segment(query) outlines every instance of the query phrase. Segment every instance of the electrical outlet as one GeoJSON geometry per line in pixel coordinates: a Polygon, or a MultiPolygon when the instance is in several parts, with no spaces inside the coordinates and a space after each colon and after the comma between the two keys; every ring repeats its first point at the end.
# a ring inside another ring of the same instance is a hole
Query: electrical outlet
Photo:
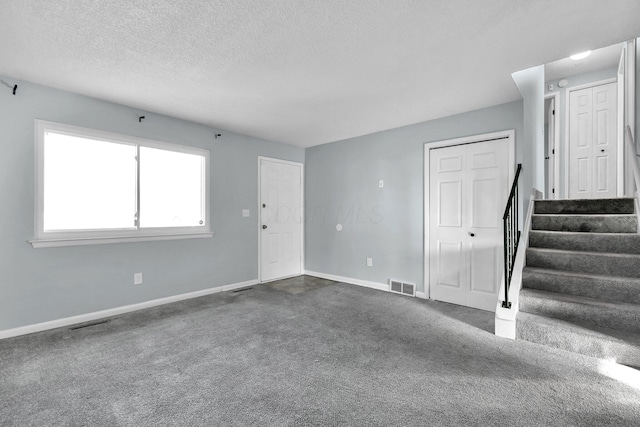
{"type": "Polygon", "coordinates": [[[143,282],[143,277],[142,273],[135,273],[134,276],[134,285],[141,285],[143,282]]]}
{"type": "Polygon", "coordinates": [[[367,258],[366,261],[368,267],[372,267],[373,263],[372,258],[367,258]]]}
{"type": "Polygon", "coordinates": [[[250,215],[250,210],[248,209],[243,209],[242,212],[242,217],[249,217],[250,215]]]}

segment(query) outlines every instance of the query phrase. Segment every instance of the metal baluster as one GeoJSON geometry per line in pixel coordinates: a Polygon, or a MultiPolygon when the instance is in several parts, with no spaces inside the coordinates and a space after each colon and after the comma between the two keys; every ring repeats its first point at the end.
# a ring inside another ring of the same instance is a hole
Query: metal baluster
{"type": "Polygon", "coordinates": [[[515,259],[518,247],[520,235],[518,220],[519,220],[519,205],[518,207],[519,195],[518,180],[522,165],[518,164],[515,177],[509,193],[507,203],[503,217],[504,256],[505,284],[505,299],[501,307],[510,308],[511,304],[508,300],[508,293],[515,263],[515,259]]]}
{"type": "Polygon", "coordinates": [[[508,252],[507,245],[507,222],[506,217],[503,217],[503,224],[504,248],[504,269],[505,291],[505,299],[503,303],[504,308],[508,302],[508,296],[507,267],[508,252]]]}

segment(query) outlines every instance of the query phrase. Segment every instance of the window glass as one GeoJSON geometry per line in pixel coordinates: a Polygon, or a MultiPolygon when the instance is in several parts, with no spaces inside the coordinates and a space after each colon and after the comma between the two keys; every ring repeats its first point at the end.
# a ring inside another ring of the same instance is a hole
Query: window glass
{"type": "Polygon", "coordinates": [[[205,171],[205,157],[198,155],[147,147],[140,147],[140,228],[202,226],[205,221],[204,191],[205,171]]]}
{"type": "Polygon", "coordinates": [[[115,229],[135,228],[136,196],[136,146],[84,138],[46,131],[44,137],[44,231],[115,229]]]}

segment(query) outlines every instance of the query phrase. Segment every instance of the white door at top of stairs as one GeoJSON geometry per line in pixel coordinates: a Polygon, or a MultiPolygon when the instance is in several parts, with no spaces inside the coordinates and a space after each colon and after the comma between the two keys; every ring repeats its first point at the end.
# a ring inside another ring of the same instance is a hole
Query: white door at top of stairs
{"type": "Polygon", "coordinates": [[[303,254],[303,221],[302,184],[303,164],[273,159],[259,158],[260,178],[260,220],[259,227],[260,255],[260,281],[264,282],[302,274],[303,254]]]}
{"type": "Polygon", "coordinates": [[[618,176],[617,163],[617,82],[570,91],[569,100],[569,198],[574,199],[605,198],[616,197],[618,192],[617,183],[618,176]]]}
{"type": "Polygon", "coordinates": [[[513,170],[510,137],[429,149],[429,286],[431,298],[438,300],[491,311],[495,309],[503,265],[503,238],[502,215],[508,195],[510,170],[513,170]]]}

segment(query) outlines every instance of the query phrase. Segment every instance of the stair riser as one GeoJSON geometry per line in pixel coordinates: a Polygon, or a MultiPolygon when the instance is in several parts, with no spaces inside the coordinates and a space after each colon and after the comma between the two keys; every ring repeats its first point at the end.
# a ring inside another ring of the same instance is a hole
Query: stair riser
{"type": "Polygon", "coordinates": [[[525,268],[523,271],[523,279],[522,284],[524,288],[581,296],[598,299],[604,301],[640,304],[640,280],[629,278],[615,278],[594,276],[586,277],[554,274],[536,271],[525,268]]]}
{"type": "Polygon", "coordinates": [[[523,292],[520,297],[520,311],[567,321],[593,325],[594,326],[622,330],[636,333],[640,333],[640,317],[636,311],[629,311],[613,307],[603,308],[603,307],[564,301],[544,299],[532,297],[523,292]]]}
{"type": "Polygon", "coordinates": [[[640,277],[640,255],[599,254],[586,252],[582,253],[568,252],[555,252],[540,250],[529,248],[526,255],[526,266],[577,272],[587,274],[598,274],[611,276],[628,277],[640,277]]]}
{"type": "Polygon", "coordinates": [[[564,250],[602,252],[615,253],[640,254],[640,234],[606,234],[584,233],[547,233],[543,231],[531,231],[529,243],[530,247],[535,247],[564,250]]]}
{"type": "Polygon", "coordinates": [[[539,200],[535,202],[535,208],[534,213],[539,214],[633,214],[635,210],[634,205],[634,199],[625,198],[623,199],[602,199],[580,200],[539,200]]]}
{"type": "Polygon", "coordinates": [[[637,218],[634,216],[612,216],[608,217],[598,216],[560,216],[532,215],[532,230],[539,230],[577,232],[610,233],[637,233],[637,218]]]}
{"type": "Polygon", "coordinates": [[[546,325],[542,325],[528,319],[523,319],[519,318],[517,321],[516,334],[516,339],[532,342],[559,349],[602,359],[614,359],[619,363],[634,366],[640,366],[640,348],[620,342],[603,338],[583,335],[560,327],[550,327],[546,325]]]}

